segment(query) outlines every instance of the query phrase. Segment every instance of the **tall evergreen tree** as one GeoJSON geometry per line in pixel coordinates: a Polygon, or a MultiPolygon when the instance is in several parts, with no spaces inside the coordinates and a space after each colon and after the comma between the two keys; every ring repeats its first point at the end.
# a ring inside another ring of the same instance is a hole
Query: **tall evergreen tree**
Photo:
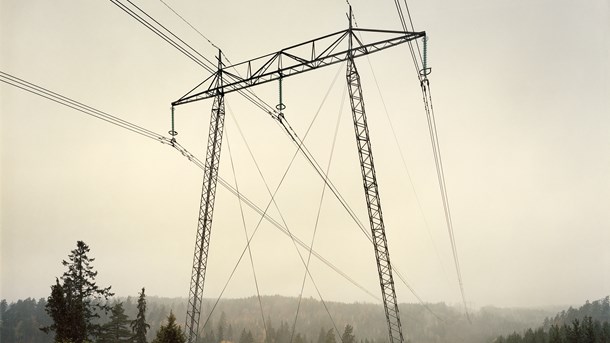
{"type": "Polygon", "coordinates": [[[133,334],[132,339],[134,343],[147,343],[146,337],[147,331],[151,326],[146,322],[146,307],[145,288],[143,287],[139,295],[137,307],[138,311],[136,319],[131,322],[131,327],[133,334]]]}
{"type": "Polygon", "coordinates": [[[100,312],[108,312],[111,308],[101,300],[107,301],[114,294],[109,291],[111,287],[101,288],[96,285],[95,280],[97,273],[91,264],[95,259],[87,256],[91,249],[82,241],[78,241],[77,246],[68,257],[69,261],[62,261],[63,265],[68,268],[61,278],[63,285],[56,278],[56,284],[51,287],[51,294],[48,299],[46,310],[53,320],[53,324],[41,329],[46,332],[55,331],[56,335],[56,342],[68,341],[77,343],[81,343],[99,335],[101,326],[92,321],[100,316],[100,312]]]}
{"type": "Polygon", "coordinates": [[[325,339],[325,343],[336,343],[336,339],[335,334],[333,329],[331,328],[326,332],[325,339]]]}
{"type": "Polygon", "coordinates": [[[175,324],[176,318],[171,310],[168,319],[168,324],[165,326],[161,326],[156,336],[152,343],[185,343],[186,339],[179,325],[175,324]]]}
{"type": "Polygon", "coordinates": [[[344,332],[342,335],[341,339],[342,343],[356,343],[356,339],[353,333],[353,328],[351,325],[347,324],[345,327],[344,332]]]}
{"type": "Polygon", "coordinates": [[[218,335],[217,340],[220,342],[226,340],[226,336],[225,329],[227,323],[226,319],[226,315],[224,311],[221,314],[218,324],[218,335]]]}
{"type": "Polygon", "coordinates": [[[131,332],[129,329],[129,325],[130,321],[128,317],[124,312],[122,303],[117,303],[112,308],[110,321],[102,326],[101,334],[98,342],[103,343],[108,343],[127,342],[131,341],[131,332]]]}
{"type": "Polygon", "coordinates": [[[251,331],[249,329],[246,333],[246,331],[244,328],[240,336],[239,343],[254,343],[254,339],[251,331]]]}

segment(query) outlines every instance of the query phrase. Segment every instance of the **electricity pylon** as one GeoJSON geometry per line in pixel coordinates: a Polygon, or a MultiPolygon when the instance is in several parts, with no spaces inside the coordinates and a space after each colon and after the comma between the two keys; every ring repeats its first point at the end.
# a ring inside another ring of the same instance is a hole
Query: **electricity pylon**
{"type": "MultiPolygon", "coordinates": [[[[209,134],[195,250],[194,254],[186,326],[188,343],[196,343],[198,335],[208,250],[212,225],[212,218],[224,122],[224,96],[229,93],[242,90],[260,84],[269,82],[345,61],[347,61],[347,79],[363,182],[384,307],[389,331],[390,343],[400,343],[404,341],[402,331],[381,207],[359,74],[353,59],[424,37],[426,32],[411,32],[353,28],[350,8],[348,29],[323,36],[267,55],[230,66],[224,66],[219,56],[218,71],[188,93],[171,104],[175,106],[210,98],[214,98],[209,134]],[[372,43],[364,43],[358,35],[375,35],[384,37],[372,43]]],[[[280,112],[271,112],[271,116],[277,120],[284,120],[280,112]]]]}

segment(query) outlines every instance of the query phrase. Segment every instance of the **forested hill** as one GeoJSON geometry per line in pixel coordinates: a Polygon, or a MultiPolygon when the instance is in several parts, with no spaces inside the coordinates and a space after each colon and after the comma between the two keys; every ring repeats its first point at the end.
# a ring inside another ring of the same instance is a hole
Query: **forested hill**
{"type": "MultiPolygon", "coordinates": [[[[461,308],[438,303],[424,306],[419,304],[401,304],[400,311],[405,338],[414,343],[475,343],[492,342],[496,337],[543,325],[545,318],[554,316],[556,311],[529,309],[512,309],[489,307],[482,308],[470,314],[472,323],[468,322],[461,308]]],[[[276,343],[286,343],[290,341],[290,332],[295,319],[298,302],[297,298],[277,296],[263,296],[261,302],[265,316],[264,325],[258,298],[230,299],[221,300],[216,307],[204,330],[200,343],[218,343],[222,340],[239,343],[243,332],[250,332],[255,343],[263,342],[266,326],[269,333],[274,335],[276,343]]],[[[363,303],[345,303],[329,302],[325,304],[333,318],[334,326],[322,302],[314,299],[303,299],[299,309],[295,337],[298,333],[303,343],[325,343],[321,334],[337,327],[337,342],[346,325],[351,325],[357,342],[387,342],[387,329],[382,305],[363,303]]],[[[28,299],[9,304],[3,300],[0,307],[0,342],[52,342],[53,338],[37,329],[50,323],[50,318],[45,312],[46,299],[28,299]]],[[[186,310],[186,299],[149,297],[147,303],[146,319],[151,326],[148,332],[148,342],[152,341],[161,324],[166,320],[170,310],[175,314],[179,325],[183,326],[186,310]]],[[[113,299],[121,302],[129,319],[135,319],[137,297],[113,299]]],[[[216,300],[206,299],[203,306],[201,321],[202,327],[216,300]]],[[[101,323],[108,321],[108,317],[99,319],[101,323]]],[[[564,313],[571,313],[569,309],[564,313]]]]}
{"type": "Polygon", "coordinates": [[[588,301],[582,306],[577,309],[571,307],[566,310],[562,311],[553,317],[549,317],[544,320],[543,325],[534,328],[530,328],[521,332],[515,332],[506,336],[500,336],[494,341],[497,343],[523,343],[521,342],[533,343],[610,343],[610,297],[606,296],[605,298],[591,302],[588,301]]]}

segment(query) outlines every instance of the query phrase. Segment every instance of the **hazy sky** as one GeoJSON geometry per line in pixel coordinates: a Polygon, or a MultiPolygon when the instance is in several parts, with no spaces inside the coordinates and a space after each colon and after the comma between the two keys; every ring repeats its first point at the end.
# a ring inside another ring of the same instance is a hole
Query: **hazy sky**
{"type": "MultiPolygon", "coordinates": [[[[610,3],[606,0],[576,1],[444,1],[409,1],[416,29],[428,32],[430,76],[444,165],[466,295],[470,305],[531,306],[555,304],[578,304],[610,294],[610,3]]],[[[48,297],[51,283],[65,271],[61,264],[79,239],[89,243],[100,286],[111,285],[118,296],[135,295],[143,285],[150,295],[187,297],[203,172],[169,147],[1,83],[1,298],[48,297]]],[[[207,76],[206,72],[108,1],[2,0],[0,14],[1,42],[0,69],[164,135],[169,129],[170,104],[207,76]]],[[[456,303],[460,300],[419,87],[406,45],[357,60],[362,79],[391,258],[424,301],[456,303]],[[393,138],[388,115],[394,126],[400,149],[393,138]],[[403,152],[408,174],[398,153],[403,152]]],[[[205,1],[165,0],[236,63],[348,27],[346,1],[205,1]]],[[[328,163],[337,118],[341,118],[330,175],[363,222],[367,222],[349,105],[345,98],[345,65],[338,65],[284,80],[285,116],[302,136],[323,102],[306,144],[325,168],[328,163]]],[[[227,116],[220,175],[233,184],[232,159],[240,191],[264,209],[269,197],[235,124],[240,126],[269,185],[275,188],[296,149],[270,118],[235,93],[226,96],[227,116]]],[[[313,248],[373,293],[380,293],[372,247],[333,197],[327,191],[313,248]]],[[[251,244],[261,294],[298,295],[304,270],[291,240],[264,221],[251,244]]],[[[237,198],[219,186],[204,297],[217,297],[246,243],[237,198]]],[[[304,241],[310,242],[323,183],[300,155],[277,195],[278,204],[290,230],[304,241]]],[[[211,100],[177,107],[178,141],[203,160],[211,100]]],[[[377,302],[318,261],[312,259],[311,272],[325,300],[377,302]]],[[[212,61],[218,51],[157,0],[134,2],[212,61]]],[[[351,1],[360,28],[400,29],[393,1],[351,1]]],[[[249,260],[244,258],[224,296],[241,297],[256,294],[249,260]]],[[[277,82],[255,89],[271,105],[277,104],[277,82]]],[[[395,282],[399,302],[417,301],[404,284],[395,282]]],[[[244,207],[247,232],[252,233],[259,217],[244,207]]],[[[311,283],[306,283],[305,295],[318,297],[311,283]]],[[[280,220],[274,208],[269,213],[280,220]]]]}

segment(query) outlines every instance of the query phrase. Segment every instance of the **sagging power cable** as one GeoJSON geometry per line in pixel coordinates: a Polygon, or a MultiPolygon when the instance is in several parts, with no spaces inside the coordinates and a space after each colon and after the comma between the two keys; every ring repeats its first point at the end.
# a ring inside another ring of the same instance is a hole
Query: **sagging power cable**
{"type": "MultiPolygon", "coordinates": [[[[187,159],[201,169],[204,170],[205,164],[176,141],[119,118],[47,89],[11,75],[4,72],[0,71],[0,81],[12,86],[75,110],[114,125],[167,145],[172,147],[183,155],[187,159]]],[[[266,213],[252,201],[238,191],[228,182],[219,176],[218,182],[232,194],[237,197],[245,204],[257,213],[261,215],[271,224],[283,233],[292,239],[300,246],[309,252],[328,267],[353,285],[361,290],[372,298],[380,301],[380,298],[365,288],[356,281],[317,252],[310,247],[299,238],[290,233],[285,227],[272,217],[266,213]]]]}
{"type": "MultiPolygon", "coordinates": [[[[241,95],[268,114],[273,118],[276,119],[288,134],[295,144],[296,144],[302,148],[300,149],[306,157],[308,161],[313,162],[314,168],[317,163],[312,155],[307,156],[308,149],[301,143],[297,143],[298,136],[296,136],[296,133],[284,119],[283,116],[278,116],[274,108],[269,105],[259,98],[249,89],[242,90],[238,91],[241,95]]],[[[183,17],[180,15],[172,8],[166,3],[162,0],[159,0],[175,14],[179,17],[193,29],[197,32],[212,45],[217,48],[219,48],[214,44],[198,30],[183,17]]],[[[368,238],[372,243],[372,239],[362,224],[352,211],[345,206],[346,203],[344,199],[340,201],[353,219],[359,224],[359,226],[368,238]]],[[[419,70],[418,65],[416,60],[416,56],[413,48],[411,40],[409,44],[412,56],[415,62],[416,70],[419,70]]],[[[418,299],[421,299],[414,292],[413,288],[407,284],[403,277],[401,279],[405,284],[418,299]]],[[[145,22],[139,21],[143,24],[156,33],[152,26],[149,23],[148,26],[145,22]]],[[[407,26],[405,21],[401,15],[401,20],[403,23],[403,27],[407,32],[407,26]]],[[[342,198],[336,189],[332,192],[339,198],[343,199],[342,198]]],[[[400,5],[398,2],[396,7],[400,9],[400,5]]],[[[212,68],[208,66],[206,70],[210,71],[209,68],[212,68]]],[[[113,3],[119,0],[111,0],[113,3]]],[[[140,11],[144,12],[140,8],[136,6],[140,11]]],[[[129,13],[127,10],[120,6],[124,10],[129,13]]],[[[349,1],[347,0],[345,1],[350,5],[349,1]]],[[[152,19],[149,15],[145,15],[152,19]]],[[[355,21],[355,16],[353,17],[354,21],[355,21]]],[[[211,64],[207,59],[205,60],[211,64]]],[[[166,28],[161,25],[164,29],[166,28]]],[[[156,24],[158,22],[155,20],[156,24]]],[[[419,301],[423,304],[425,303],[419,301]]],[[[170,44],[172,43],[168,41],[170,44]]],[[[189,48],[191,47],[187,45],[189,48]]],[[[419,49],[419,45],[417,48],[419,49]]],[[[410,12],[409,17],[410,19],[410,12]]],[[[407,9],[408,12],[408,6],[407,9]]]]}
{"type": "MultiPolygon", "coordinates": [[[[261,313],[261,315],[265,336],[267,336],[267,327],[264,314],[263,307],[261,299],[260,290],[253,257],[251,249],[250,241],[248,239],[248,233],[243,209],[242,202],[240,198],[238,198],[240,212],[242,224],[244,231],[247,243],[246,247],[248,252],[252,270],[257,296],[258,301],[261,313]]],[[[227,129],[224,132],[226,136],[227,146],[229,154],[231,168],[236,190],[239,192],[239,186],[235,169],[230,142],[229,133],[227,129]]]]}
{"type": "MultiPolygon", "coordinates": [[[[429,81],[427,77],[429,70],[419,68],[418,55],[420,60],[425,65],[425,61],[421,54],[418,43],[415,42],[417,49],[417,55],[415,52],[412,43],[409,42],[410,51],[420,84],[422,93],[432,147],[433,151],[437,175],[443,206],[445,219],[448,231],[458,282],[466,316],[470,322],[470,317],[467,305],[457,250],[457,246],[455,240],[453,225],[447,192],[445,179],[436,126],[432,103],[429,81]]],[[[400,20],[404,30],[407,31],[409,27],[406,22],[399,0],[394,0],[400,20]]],[[[410,26],[414,32],[414,28],[412,18],[408,6],[407,1],[403,0],[408,16],[410,26]]]]}
{"type": "MultiPolygon", "coordinates": [[[[167,28],[130,0],[126,0],[131,6],[129,6],[119,0],[109,0],[115,5],[147,28],[207,71],[213,75],[216,71],[216,64],[211,61],[167,28]]],[[[257,96],[249,89],[239,90],[238,93],[265,112],[273,117],[275,114],[275,109],[257,96]]],[[[179,16],[173,9],[166,4],[175,14],[179,16]]]]}

